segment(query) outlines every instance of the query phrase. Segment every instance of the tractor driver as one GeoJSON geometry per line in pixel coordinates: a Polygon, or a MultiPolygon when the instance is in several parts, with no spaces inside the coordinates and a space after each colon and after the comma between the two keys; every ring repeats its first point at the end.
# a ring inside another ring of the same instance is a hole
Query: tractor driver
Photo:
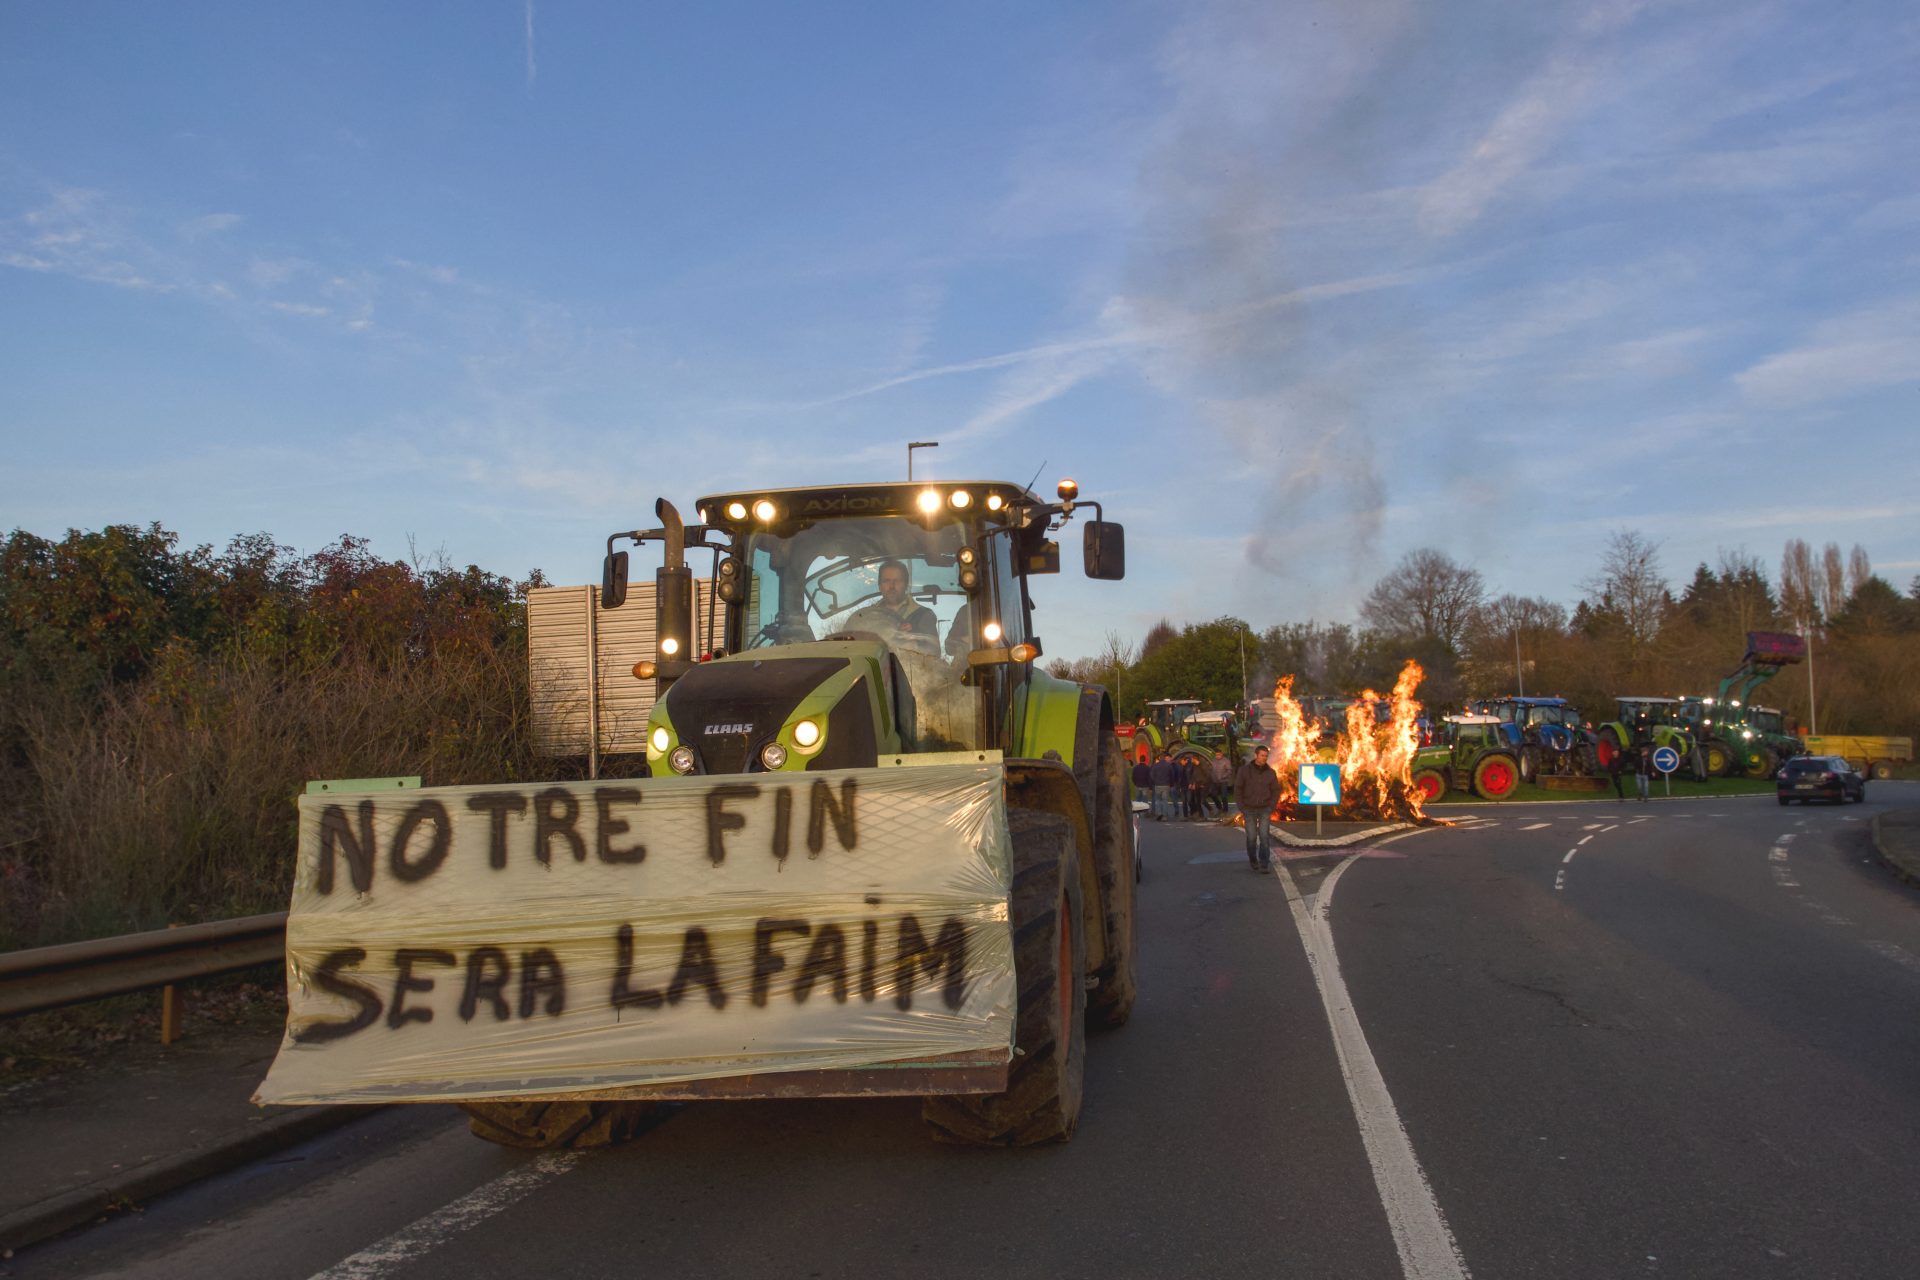
{"type": "Polygon", "coordinates": [[[897,558],[882,561],[877,574],[881,598],[861,608],[848,620],[848,629],[873,631],[891,645],[937,655],[940,646],[937,617],[932,610],[908,596],[910,578],[907,566],[897,558]]]}

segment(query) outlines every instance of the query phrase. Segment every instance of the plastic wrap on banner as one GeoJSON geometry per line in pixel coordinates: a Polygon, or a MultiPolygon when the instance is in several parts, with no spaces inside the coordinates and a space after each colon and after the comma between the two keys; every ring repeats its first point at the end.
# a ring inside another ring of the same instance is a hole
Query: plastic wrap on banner
{"type": "Polygon", "coordinates": [[[863,1068],[961,1052],[1002,1064],[1011,1056],[1016,999],[1009,903],[1011,861],[1001,767],[995,762],[902,768],[425,789],[398,794],[302,796],[298,862],[288,926],[289,1022],[258,1103],[437,1101],[607,1089],[773,1072],[863,1068]]]}

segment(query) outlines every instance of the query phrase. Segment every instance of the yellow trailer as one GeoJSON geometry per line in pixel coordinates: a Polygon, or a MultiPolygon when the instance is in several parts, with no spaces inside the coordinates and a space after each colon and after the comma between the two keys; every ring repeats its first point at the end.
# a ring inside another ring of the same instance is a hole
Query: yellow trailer
{"type": "Polygon", "coordinates": [[[1837,756],[1847,759],[1860,774],[1877,779],[1891,778],[1894,766],[1913,762],[1913,739],[1905,736],[1845,735],[1816,735],[1804,737],[1807,754],[1837,756]]]}

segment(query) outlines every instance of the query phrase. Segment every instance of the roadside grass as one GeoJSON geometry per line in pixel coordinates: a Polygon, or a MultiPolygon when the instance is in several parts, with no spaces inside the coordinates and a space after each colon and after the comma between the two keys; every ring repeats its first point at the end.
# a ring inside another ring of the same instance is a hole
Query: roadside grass
{"type": "MultiPolygon", "coordinates": [[[[1669,780],[1657,777],[1653,780],[1650,794],[1655,798],[1692,798],[1773,794],[1776,784],[1773,779],[1729,778],[1714,779],[1701,783],[1676,775],[1669,780]]],[[[1427,809],[1450,805],[1555,801],[1610,800],[1615,798],[1610,783],[1604,790],[1592,792],[1551,790],[1534,784],[1522,783],[1507,800],[1496,802],[1485,801],[1469,791],[1453,790],[1439,800],[1428,804],[1427,809]]],[[[1622,777],[1624,796],[1631,801],[1637,794],[1632,776],[1622,777]]]]}

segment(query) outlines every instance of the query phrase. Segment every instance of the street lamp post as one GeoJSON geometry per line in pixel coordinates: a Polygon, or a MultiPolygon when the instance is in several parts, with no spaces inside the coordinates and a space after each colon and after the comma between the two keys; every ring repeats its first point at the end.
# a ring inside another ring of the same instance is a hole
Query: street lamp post
{"type": "Polygon", "coordinates": [[[913,451],[917,449],[939,447],[939,441],[920,441],[918,442],[910,442],[907,447],[908,462],[907,471],[907,478],[910,483],[913,478],[913,451]]]}

